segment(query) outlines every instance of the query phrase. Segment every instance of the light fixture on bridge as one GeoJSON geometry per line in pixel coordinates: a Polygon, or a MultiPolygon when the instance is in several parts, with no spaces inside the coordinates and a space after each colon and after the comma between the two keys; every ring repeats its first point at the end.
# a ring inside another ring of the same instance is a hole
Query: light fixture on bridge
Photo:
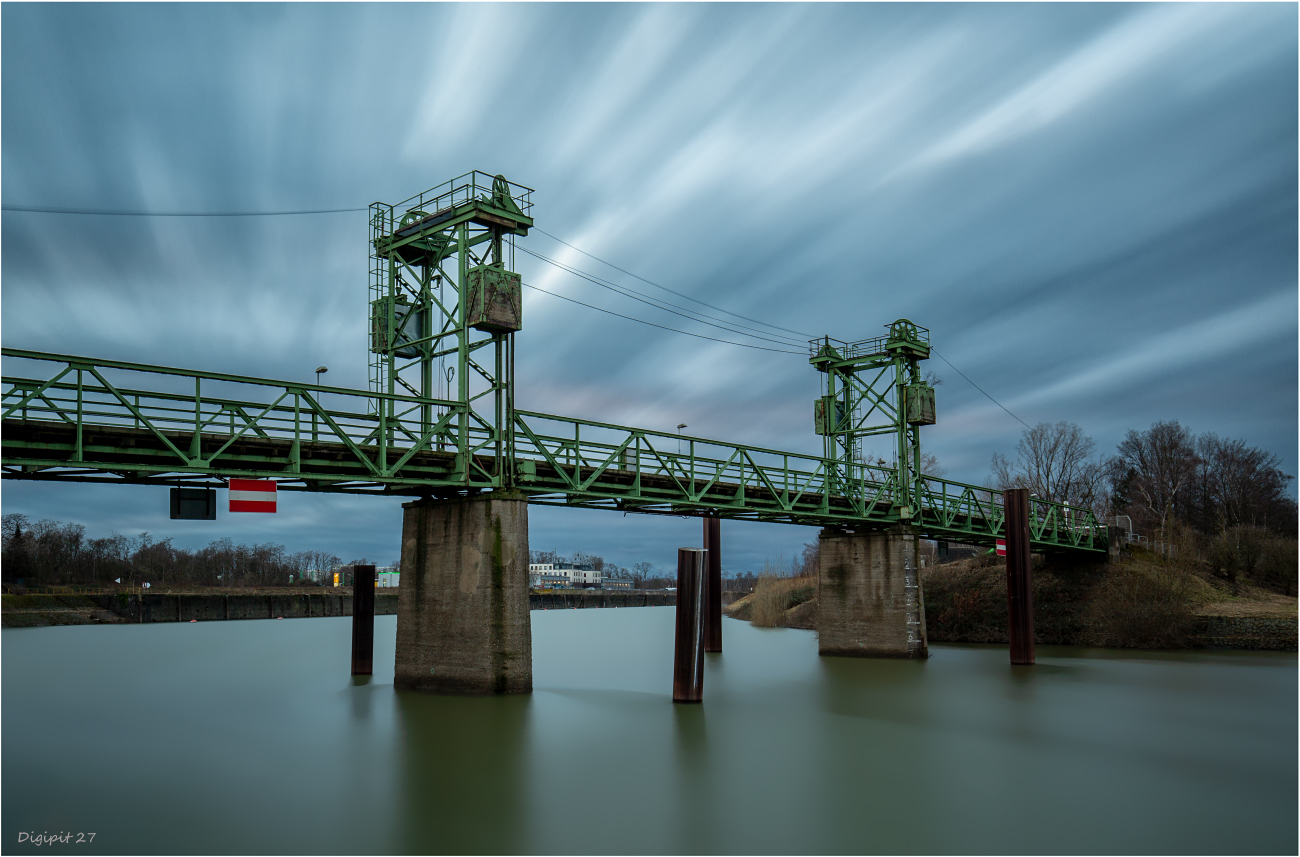
{"type": "Polygon", "coordinates": [[[321,375],[328,372],[328,367],[323,365],[317,367],[315,371],[316,377],[316,382],[319,387],[320,377],[321,375]]]}
{"type": "MultiPolygon", "coordinates": [[[[683,429],[687,427],[687,424],[682,423],[677,425],[677,429],[679,432],[683,429]]],[[[678,441],[678,445],[679,449],[678,448],[679,456],[681,453],[681,440],[679,437],[678,441]]]]}

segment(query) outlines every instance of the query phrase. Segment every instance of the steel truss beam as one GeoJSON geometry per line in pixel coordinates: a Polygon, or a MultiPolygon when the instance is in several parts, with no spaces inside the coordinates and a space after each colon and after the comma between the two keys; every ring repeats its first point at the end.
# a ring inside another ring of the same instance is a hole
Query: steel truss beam
{"type": "MultiPolygon", "coordinates": [[[[458,403],[447,399],[281,381],[5,348],[4,358],[48,369],[31,377],[4,375],[0,390],[3,430],[0,459],[4,478],[86,482],[219,485],[232,477],[276,479],[284,490],[441,497],[515,486],[535,504],[576,506],[637,513],[706,516],[807,525],[880,528],[901,522],[906,497],[919,497],[910,521],[924,536],[991,545],[1004,529],[1001,491],[905,472],[889,467],[744,445],[534,412],[512,411],[506,433],[485,421],[458,421],[458,403]]],[[[1030,515],[1034,550],[1105,551],[1105,530],[1086,509],[1036,501],[1030,515]]]]}

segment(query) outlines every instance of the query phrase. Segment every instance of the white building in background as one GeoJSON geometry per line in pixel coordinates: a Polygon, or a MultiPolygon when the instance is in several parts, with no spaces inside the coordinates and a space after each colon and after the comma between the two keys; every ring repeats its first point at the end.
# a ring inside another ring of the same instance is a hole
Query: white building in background
{"type": "Polygon", "coordinates": [[[567,562],[556,563],[529,563],[529,585],[533,588],[552,588],[558,586],[569,588],[601,588],[603,578],[602,573],[593,569],[588,565],[577,565],[567,562]]]}
{"type": "Polygon", "coordinates": [[[554,582],[554,565],[550,563],[530,563],[529,568],[529,586],[534,589],[545,588],[551,588],[554,582]],[[543,575],[548,579],[543,584],[543,575]]]}
{"type": "Polygon", "coordinates": [[[594,570],[588,565],[574,565],[564,570],[567,574],[572,586],[584,588],[601,588],[602,582],[602,573],[594,570]]]}

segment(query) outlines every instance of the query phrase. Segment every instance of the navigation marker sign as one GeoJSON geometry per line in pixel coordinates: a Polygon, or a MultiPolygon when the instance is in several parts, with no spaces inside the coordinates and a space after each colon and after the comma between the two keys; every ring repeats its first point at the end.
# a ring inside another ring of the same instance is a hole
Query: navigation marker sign
{"type": "Polygon", "coordinates": [[[1006,543],[1005,539],[996,539],[996,556],[1006,556],[1006,543]]]}
{"type": "Polygon", "coordinates": [[[273,480],[232,479],[229,482],[229,509],[230,513],[241,512],[253,512],[276,513],[277,483],[273,480]]]}

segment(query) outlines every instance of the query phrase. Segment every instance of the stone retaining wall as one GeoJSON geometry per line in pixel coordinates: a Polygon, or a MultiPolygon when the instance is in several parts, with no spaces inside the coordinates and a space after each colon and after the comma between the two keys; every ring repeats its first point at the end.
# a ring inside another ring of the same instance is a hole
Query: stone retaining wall
{"type": "Polygon", "coordinates": [[[1262,650],[1297,650],[1297,617],[1248,617],[1200,616],[1195,640],[1200,646],[1208,648],[1220,648],[1262,650]]]}
{"type": "Polygon", "coordinates": [[[532,609],[607,608],[619,607],[674,606],[676,602],[676,592],[670,592],[581,590],[561,592],[530,593],[530,605],[532,609]]]}

